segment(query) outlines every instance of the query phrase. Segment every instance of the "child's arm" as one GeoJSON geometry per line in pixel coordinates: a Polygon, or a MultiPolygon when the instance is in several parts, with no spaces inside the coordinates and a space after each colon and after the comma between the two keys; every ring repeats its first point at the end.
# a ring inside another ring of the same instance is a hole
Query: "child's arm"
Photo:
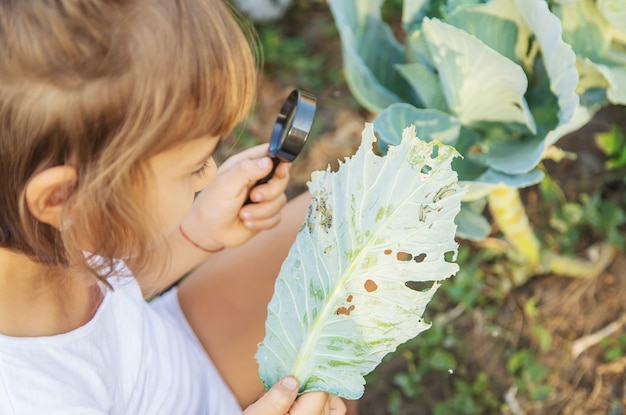
{"type": "Polygon", "coordinates": [[[254,187],[250,196],[254,203],[243,206],[253,185],[271,171],[272,163],[267,155],[267,146],[258,146],[245,151],[230,158],[221,165],[214,180],[198,195],[189,213],[180,225],[171,232],[167,240],[171,255],[165,269],[161,263],[136,274],[146,296],[151,296],[162,291],[173,284],[216,252],[226,247],[236,247],[246,242],[259,232],[276,226],[280,220],[280,212],[286,202],[285,190],[288,182],[289,165],[281,163],[277,168],[272,179],[264,184],[254,187]]]}

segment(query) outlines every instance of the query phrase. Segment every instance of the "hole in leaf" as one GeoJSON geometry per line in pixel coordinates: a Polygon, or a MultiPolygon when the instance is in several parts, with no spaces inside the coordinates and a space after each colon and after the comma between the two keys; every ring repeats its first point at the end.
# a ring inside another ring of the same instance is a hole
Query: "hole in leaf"
{"type": "Polygon", "coordinates": [[[444,259],[446,262],[450,262],[450,263],[454,261],[455,256],[455,252],[453,251],[449,251],[444,253],[444,259]]]}
{"type": "Polygon", "coordinates": [[[413,259],[413,255],[407,252],[398,252],[396,255],[397,260],[402,261],[409,261],[413,259]]]}
{"type": "Polygon", "coordinates": [[[339,307],[336,312],[339,315],[348,315],[350,314],[350,310],[349,312],[348,308],[341,306],[343,307],[339,307]]]}
{"type": "Polygon", "coordinates": [[[408,281],[404,283],[406,287],[412,290],[420,292],[424,292],[427,291],[432,288],[432,282],[416,281],[408,281]]]}
{"type": "Polygon", "coordinates": [[[423,262],[427,255],[425,252],[414,257],[413,259],[416,263],[420,263],[423,262]]]}
{"type": "Polygon", "coordinates": [[[372,152],[376,155],[381,157],[385,155],[385,151],[383,151],[380,147],[379,143],[380,141],[380,137],[379,137],[377,132],[375,132],[375,137],[376,135],[377,140],[372,143],[372,152]]]}
{"type": "Polygon", "coordinates": [[[372,280],[368,279],[364,284],[364,287],[367,292],[371,292],[376,291],[378,287],[376,283],[372,280]]]}
{"type": "Polygon", "coordinates": [[[433,145],[433,149],[431,155],[429,156],[433,159],[436,159],[438,155],[439,146],[437,145],[433,145]]]}

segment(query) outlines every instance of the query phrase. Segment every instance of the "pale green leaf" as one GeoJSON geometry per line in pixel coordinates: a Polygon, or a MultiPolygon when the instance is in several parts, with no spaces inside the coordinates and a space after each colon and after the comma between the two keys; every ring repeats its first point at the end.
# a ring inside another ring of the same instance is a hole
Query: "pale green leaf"
{"type": "Polygon", "coordinates": [[[338,3],[329,0],[329,5],[334,14],[334,17],[339,28],[349,27],[355,34],[364,27],[368,19],[380,20],[380,11],[384,0],[369,0],[367,1],[342,1],[338,3]]]}
{"type": "Polygon", "coordinates": [[[455,9],[451,14],[446,17],[445,22],[454,26],[476,37],[488,46],[503,56],[517,63],[521,60],[515,55],[515,49],[518,38],[518,27],[514,21],[487,13],[482,10],[482,5],[479,6],[463,7],[455,9]]]}
{"type": "Polygon", "coordinates": [[[535,136],[508,137],[492,144],[485,156],[485,162],[493,169],[509,175],[522,174],[531,171],[541,159],[547,147],[553,143],[564,134],[580,126],[580,119],[589,120],[577,116],[581,115],[579,100],[576,90],[579,78],[576,68],[576,58],[570,46],[561,40],[561,27],[558,18],[550,12],[544,0],[515,0],[520,14],[533,34],[541,50],[542,58],[539,62],[543,66],[534,68],[537,75],[546,73],[545,88],[541,82],[536,82],[528,97],[538,116],[537,120],[541,127],[535,136]],[[555,120],[551,121],[552,108],[549,97],[543,98],[547,94],[555,96],[554,100],[558,103],[558,117],[556,113],[557,107],[554,106],[555,120]]]}
{"type": "Polygon", "coordinates": [[[495,188],[503,185],[515,188],[524,188],[538,183],[544,178],[544,173],[538,169],[534,169],[524,174],[508,175],[492,169],[487,169],[484,173],[470,181],[465,181],[461,180],[460,183],[467,188],[467,193],[463,196],[463,201],[473,201],[484,197],[495,188]]]}
{"type": "Polygon", "coordinates": [[[462,8],[468,6],[472,6],[476,5],[481,4],[489,0],[446,0],[446,7],[448,14],[459,8],[462,8]]]}
{"type": "Polygon", "coordinates": [[[341,31],[343,64],[346,81],[354,98],[365,108],[375,114],[393,103],[403,101],[399,96],[381,84],[377,77],[367,65],[359,54],[355,45],[356,41],[351,31],[341,31]]]}
{"type": "Polygon", "coordinates": [[[545,136],[526,136],[517,139],[513,138],[500,141],[494,143],[490,146],[489,151],[485,156],[485,161],[490,167],[503,173],[512,175],[525,173],[533,169],[541,159],[545,151],[545,136]]]}
{"type": "Polygon", "coordinates": [[[577,93],[582,94],[587,90],[600,89],[606,89],[609,84],[605,77],[591,60],[587,58],[577,58],[576,66],[579,74],[579,82],[577,88],[577,93]]]}
{"type": "MultiPolygon", "coordinates": [[[[562,123],[542,136],[526,137],[515,139],[509,139],[497,142],[492,145],[484,158],[485,162],[493,169],[498,171],[506,175],[513,175],[524,174],[535,169],[536,165],[541,161],[547,148],[555,143],[562,137],[579,129],[587,123],[592,118],[592,112],[579,104],[574,108],[574,113],[566,123],[562,123]]],[[[510,186],[511,184],[505,183],[510,186]]]]}
{"type": "Polygon", "coordinates": [[[529,51],[530,37],[531,35],[530,30],[524,22],[513,0],[493,0],[485,4],[475,7],[482,12],[490,14],[499,18],[509,20],[515,23],[518,31],[518,35],[515,47],[514,49],[516,58],[515,61],[521,60],[528,66],[527,55],[529,51]]]}
{"type": "Polygon", "coordinates": [[[598,64],[596,66],[601,73],[603,74],[609,85],[606,92],[609,102],[615,104],[626,105],[626,66],[616,67],[598,64]]]}
{"type": "Polygon", "coordinates": [[[412,64],[396,65],[397,70],[402,75],[417,94],[425,107],[440,110],[446,112],[450,112],[440,84],[438,74],[427,66],[421,63],[410,63],[412,64]]]}
{"type": "Polygon", "coordinates": [[[405,30],[410,31],[413,27],[418,26],[422,19],[425,15],[425,10],[429,4],[429,0],[403,0],[402,23],[405,30]]]}
{"type": "Polygon", "coordinates": [[[363,394],[364,375],[372,371],[386,354],[430,326],[421,318],[425,308],[442,281],[457,272],[458,264],[446,261],[447,253],[456,253],[454,218],[459,211],[462,190],[450,165],[457,153],[453,148],[434,142],[426,143],[416,138],[414,129],[407,129],[400,144],[391,148],[383,158],[371,151],[375,139],[372,124],[367,124],[359,150],[334,173],[327,171],[314,173],[309,184],[312,200],[307,218],[281,269],[269,307],[265,338],[256,355],[262,380],[268,388],[287,375],[294,375],[300,382],[300,392],[322,390],[350,399],[358,398],[363,394]]]}
{"type": "Polygon", "coordinates": [[[608,23],[602,16],[596,7],[593,0],[581,0],[570,4],[563,4],[557,11],[559,15],[562,26],[562,34],[564,41],[571,45],[577,55],[581,58],[588,58],[596,62],[601,60],[606,55],[611,43],[611,35],[608,29],[608,23]]]}
{"type": "Polygon", "coordinates": [[[421,30],[415,30],[408,35],[406,41],[407,41],[406,48],[406,59],[408,63],[419,63],[423,65],[432,72],[435,72],[435,67],[426,41],[421,30]]]}
{"type": "Polygon", "coordinates": [[[461,210],[454,220],[457,225],[456,235],[461,238],[474,241],[480,241],[485,239],[491,232],[491,226],[482,214],[482,210],[477,210],[473,208],[474,204],[485,206],[484,199],[470,202],[462,202],[461,210]]]}
{"type": "Polygon", "coordinates": [[[341,38],[343,62],[346,81],[355,99],[363,106],[371,112],[378,113],[394,102],[411,102],[417,104],[420,102],[402,76],[395,70],[394,65],[405,62],[404,47],[398,43],[389,27],[380,17],[380,8],[381,0],[364,2],[353,0],[329,0],[329,5],[341,38]]]}
{"type": "Polygon", "coordinates": [[[570,133],[577,131],[590,121],[593,115],[592,111],[580,105],[575,108],[572,118],[567,123],[561,124],[547,134],[545,140],[545,148],[546,148],[554,144],[561,138],[570,133]]]}
{"type": "Polygon", "coordinates": [[[623,0],[597,0],[596,4],[603,17],[608,21],[611,26],[611,34],[620,42],[626,43],[626,2],[623,0]]]}
{"type": "Polygon", "coordinates": [[[520,13],[533,33],[542,51],[543,62],[550,81],[550,88],[553,94],[557,97],[559,106],[559,124],[567,124],[573,116],[575,110],[579,103],[579,98],[575,91],[578,83],[578,74],[576,70],[576,56],[571,46],[562,40],[562,28],[561,23],[557,17],[551,13],[545,0],[516,0],[520,13]]]}
{"type": "Polygon", "coordinates": [[[422,27],[435,64],[439,73],[441,85],[449,107],[464,126],[479,121],[515,122],[526,125],[531,132],[536,132],[535,123],[524,97],[528,84],[525,73],[520,66],[491,49],[472,35],[436,19],[424,19],[422,27]]]}
{"type": "Polygon", "coordinates": [[[379,140],[377,145],[384,153],[389,145],[396,145],[400,143],[402,138],[401,133],[402,129],[406,126],[411,125],[415,125],[417,134],[423,141],[437,141],[454,146],[459,135],[460,131],[460,122],[454,117],[435,109],[418,109],[408,104],[401,103],[392,105],[379,114],[375,119],[373,124],[379,140]]]}

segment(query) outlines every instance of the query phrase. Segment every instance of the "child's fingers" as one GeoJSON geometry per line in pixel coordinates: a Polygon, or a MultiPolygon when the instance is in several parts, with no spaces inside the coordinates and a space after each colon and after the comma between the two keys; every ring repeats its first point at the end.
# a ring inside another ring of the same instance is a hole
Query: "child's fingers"
{"type": "Polygon", "coordinates": [[[249,407],[243,412],[243,415],[284,415],[288,413],[293,403],[297,396],[298,385],[296,380],[292,377],[285,378],[275,385],[263,396],[259,400],[249,407]]]}
{"type": "Polygon", "coordinates": [[[256,159],[261,158],[268,155],[269,144],[263,144],[248,149],[234,155],[225,160],[220,166],[220,170],[228,170],[242,161],[256,159]]]}
{"type": "Polygon", "coordinates": [[[244,224],[249,230],[254,231],[261,231],[271,229],[278,225],[281,219],[281,215],[277,213],[277,215],[264,219],[245,221],[244,224]]]}
{"type": "Polygon", "coordinates": [[[287,196],[283,193],[276,198],[260,203],[255,203],[246,205],[241,209],[240,214],[241,220],[256,220],[265,219],[278,214],[287,203],[287,196]]]}
{"type": "Polygon", "coordinates": [[[271,200],[281,196],[285,191],[289,182],[289,174],[290,164],[280,163],[277,167],[271,179],[266,183],[254,186],[250,191],[250,200],[256,203],[259,202],[271,200]]]}
{"type": "Polygon", "coordinates": [[[342,399],[334,395],[330,395],[324,392],[309,392],[311,393],[306,393],[299,397],[293,405],[289,413],[291,415],[307,415],[311,414],[315,415],[319,414],[324,415],[345,415],[347,409],[342,399]]]}
{"type": "Polygon", "coordinates": [[[328,401],[329,405],[330,415],[343,415],[346,413],[347,409],[345,402],[340,398],[339,397],[334,395],[330,395],[328,401]]]}
{"type": "Polygon", "coordinates": [[[294,402],[289,412],[290,415],[315,415],[322,414],[327,415],[325,411],[325,407],[330,395],[324,392],[310,392],[302,395],[294,402]]]}
{"type": "Polygon", "coordinates": [[[223,199],[241,198],[243,200],[247,196],[250,189],[256,182],[269,174],[272,167],[272,160],[268,157],[262,157],[264,158],[248,160],[249,159],[242,160],[227,170],[221,171],[218,177],[214,183],[219,186],[220,194],[223,199]]]}
{"type": "Polygon", "coordinates": [[[279,197],[264,203],[258,203],[246,205],[240,212],[240,219],[245,223],[248,228],[257,230],[264,229],[275,226],[280,219],[280,212],[287,202],[287,198],[283,193],[279,197]]]}
{"type": "Polygon", "coordinates": [[[275,199],[279,197],[284,194],[288,184],[288,178],[280,178],[274,177],[266,183],[254,186],[250,191],[250,199],[255,203],[267,201],[275,199]]]}
{"type": "Polygon", "coordinates": [[[277,167],[274,174],[274,177],[279,178],[289,178],[289,171],[291,167],[291,163],[287,163],[281,162],[277,167]]]}

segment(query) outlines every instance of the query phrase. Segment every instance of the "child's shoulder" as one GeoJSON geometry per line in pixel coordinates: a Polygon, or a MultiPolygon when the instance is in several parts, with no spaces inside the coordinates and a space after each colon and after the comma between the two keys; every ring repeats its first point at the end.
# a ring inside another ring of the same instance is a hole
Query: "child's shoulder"
{"type": "Polygon", "coordinates": [[[72,408],[89,408],[89,413],[100,414],[123,411],[122,403],[115,397],[127,394],[119,380],[130,376],[134,376],[141,371],[145,343],[141,338],[141,296],[141,292],[134,278],[113,277],[109,282],[113,289],[103,287],[103,299],[94,315],[86,324],[68,332],[50,336],[32,337],[22,337],[0,336],[0,389],[0,414],[21,413],[37,414],[44,413],[65,413],[72,408]],[[11,379],[10,383],[3,383],[7,379],[11,379]]]}

